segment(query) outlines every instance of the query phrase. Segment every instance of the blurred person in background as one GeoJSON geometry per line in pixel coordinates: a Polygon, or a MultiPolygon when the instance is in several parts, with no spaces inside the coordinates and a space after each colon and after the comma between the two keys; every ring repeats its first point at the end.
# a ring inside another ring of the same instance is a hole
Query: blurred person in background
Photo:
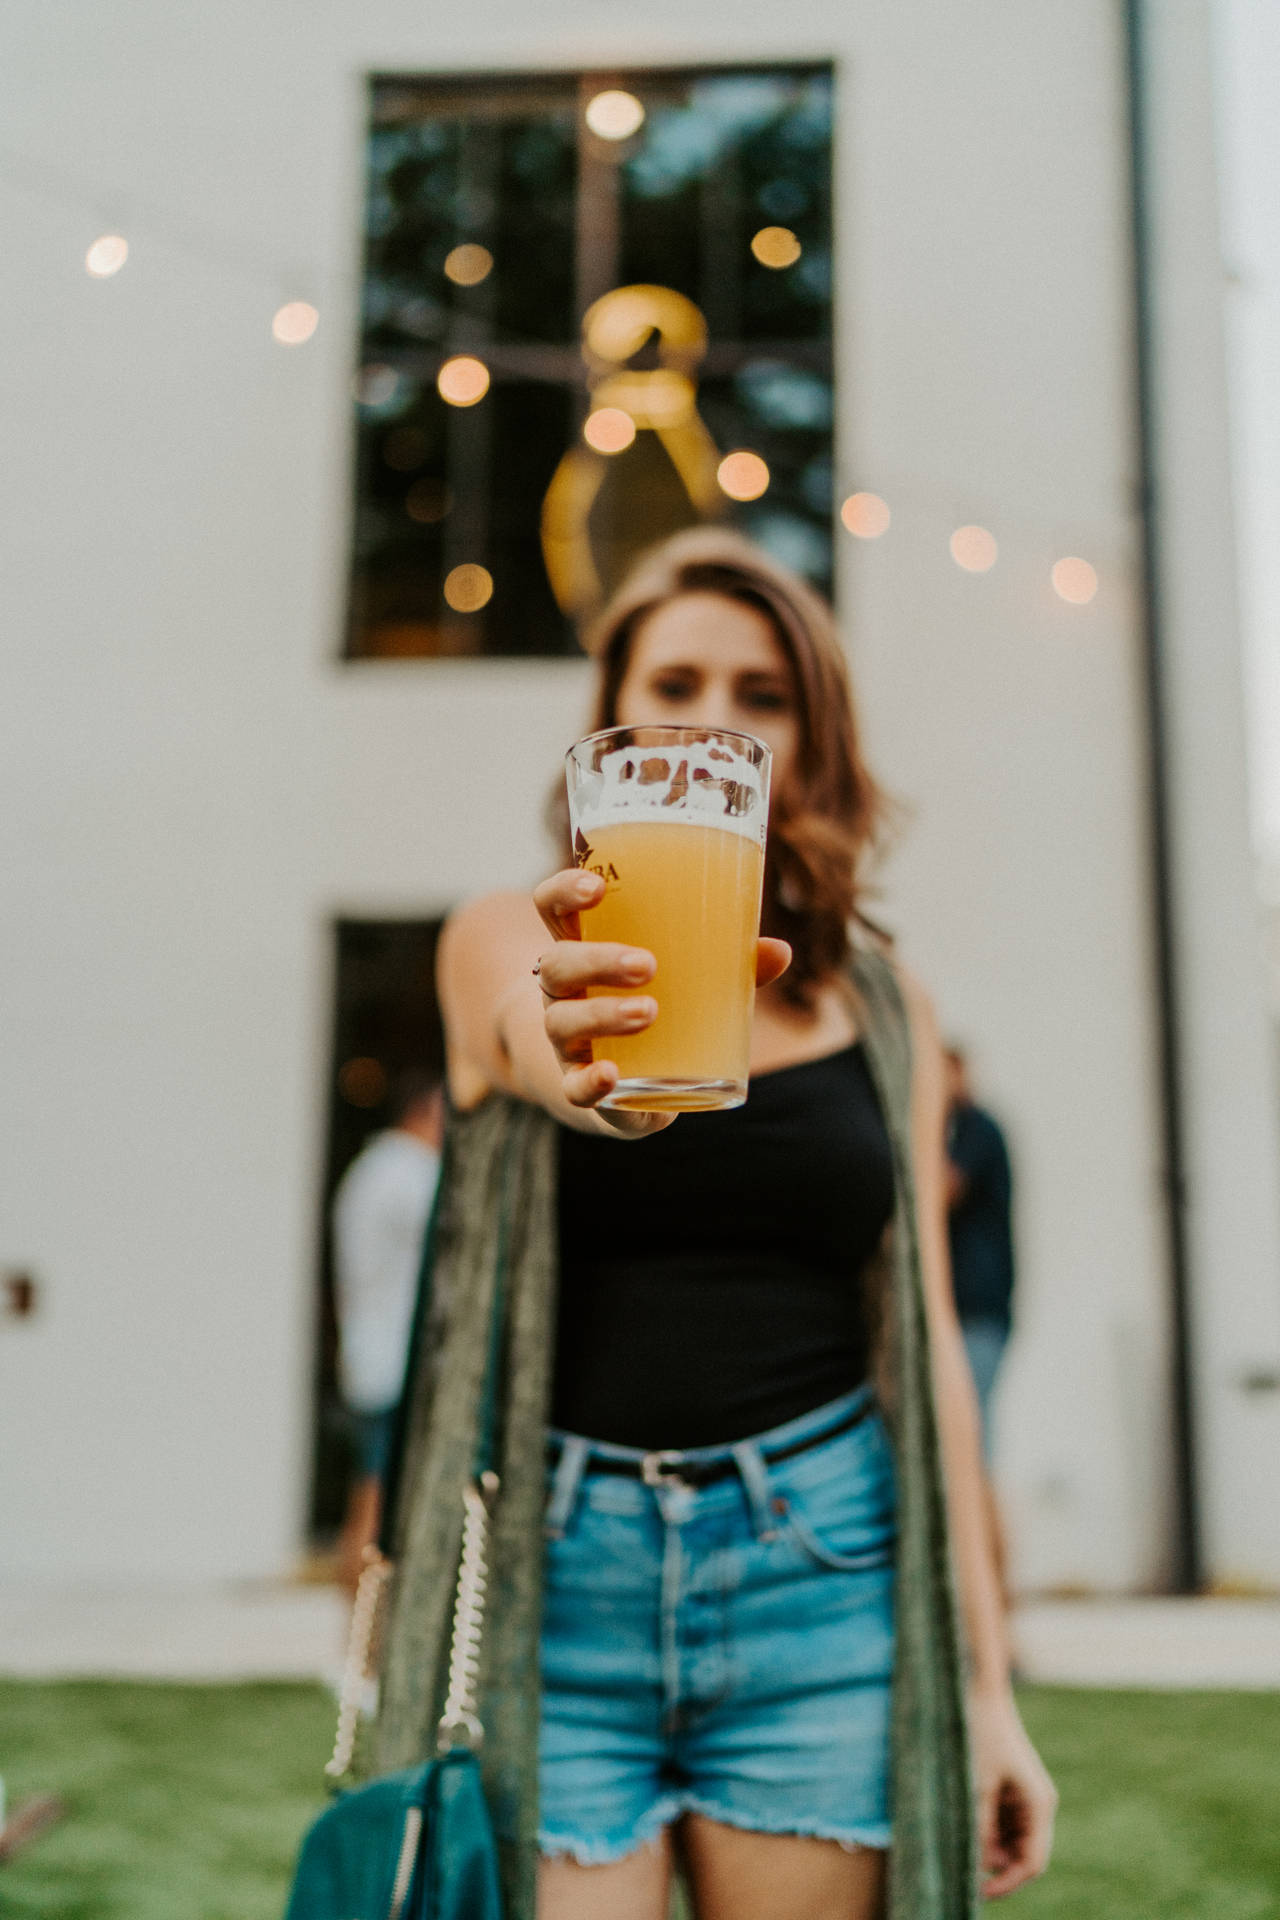
{"type": "Polygon", "coordinates": [[[438,964],[450,1088],[450,1146],[431,1286],[446,1304],[409,1365],[404,1452],[393,1463],[385,1534],[397,1565],[372,1758],[377,1773],[416,1764],[434,1748],[451,1612],[461,1486],[476,1452],[465,1382],[482,1379],[494,1338],[483,1275],[500,1272],[509,1328],[485,1635],[483,1766],[500,1839],[508,1914],[537,1920],[666,1920],[672,1871],[680,1860],[699,1920],[882,1920],[888,1899],[912,1920],[969,1920],[980,1876],[991,1894],[1010,1892],[1045,1866],[1056,1798],[1015,1707],[985,1504],[978,1421],[948,1276],[944,1058],[929,998],[860,912],[862,880],[884,805],[861,754],[845,664],[830,609],[807,583],[734,534],[711,526],[675,537],[642,559],[588,638],[599,667],[593,727],[674,723],[750,732],[773,749],[773,778],[747,1103],[733,1110],[675,1115],[602,1108],[618,1077],[609,1039],[653,1024],[662,998],[652,953],[582,939],[578,915],[599,901],[605,882],[568,861],[536,890],[473,899],[445,924],[438,964]]]}
{"type": "Polygon", "coordinates": [[[340,1393],[352,1419],[356,1461],[339,1548],[339,1574],[344,1585],[354,1592],[366,1547],[376,1539],[381,1516],[381,1494],[396,1407],[402,1386],[424,1236],[438,1184],[443,1123],[443,1090],[438,1076],[410,1069],[394,1083],[390,1126],[370,1139],[347,1168],[335,1192],[332,1215],[340,1393]]]}
{"type": "Polygon", "coordinates": [[[952,1042],[946,1049],[948,1226],[953,1289],[960,1328],[977,1395],[986,1475],[985,1489],[993,1551],[1002,1593],[1009,1603],[1007,1535],[991,1475],[993,1396],[1011,1331],[1015,1276],[1012,1225],[1012,1173],[1005,1135],[994,1117],[974,1101],[965,1050],[952,1042]]]}
{"type": "Polygon", "coordinates": [[[956,1308],[977,1394],[985,1459],[990,1462],[992,1397],[1011,1330],[1015,1274],[1011,1217],[1012,1179],[1007,1142],[998,1121],[973,1099],[967,1056],[954,1042],[946,1048],[948,1221],[952,1276],[956,1308]]]}

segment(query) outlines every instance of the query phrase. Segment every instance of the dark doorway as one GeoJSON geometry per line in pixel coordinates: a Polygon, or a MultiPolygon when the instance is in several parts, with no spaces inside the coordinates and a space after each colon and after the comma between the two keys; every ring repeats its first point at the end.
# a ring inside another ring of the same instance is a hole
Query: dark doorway
{"type": "Polygon", "coordinates": [[[335,925],[333,1040],[327,1087],[327,1147],[322,1195],[313,1467],[310,1521],[312,1536],[324,1541],[335,1535],[342,1521],[352,1461],[348,1422],[337,1388],[337,1335],[332,1264],[331,1202],[342,1174],[371,1135],[388,1125],[397,1078],[408,1070],[443,1071],[443,1036],[435,990],[435,958],[441,920],[373,921],[341,919],[335,925]]]}

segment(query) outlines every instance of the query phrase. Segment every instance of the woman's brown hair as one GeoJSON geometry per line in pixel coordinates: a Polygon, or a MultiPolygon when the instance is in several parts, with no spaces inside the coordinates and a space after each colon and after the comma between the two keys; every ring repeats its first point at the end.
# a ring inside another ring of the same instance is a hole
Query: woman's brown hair
{"type": "Polygon", "coordinates": [[[615,725],[618,694],[627,672],[634,638],[644,620],[660,606],[689,592],[711,592],[756,607],[768,617],[793,671],[801,736],[793,770],[773,795],[764,887],[762,931],[791,943],[794,958],[778,989],[794,1006],[809,1008],[817,984],[843,968],[849,956],[852,923],[870,924],[861,911],[863,869],[882,832],[888,813],[886,798],[862,758],[849,679],[830,606],[804,581],[737,533],[709,525],[677,534],[642,556],[587,632],[585,645],[602,667],[591,730],[615,725]]]}

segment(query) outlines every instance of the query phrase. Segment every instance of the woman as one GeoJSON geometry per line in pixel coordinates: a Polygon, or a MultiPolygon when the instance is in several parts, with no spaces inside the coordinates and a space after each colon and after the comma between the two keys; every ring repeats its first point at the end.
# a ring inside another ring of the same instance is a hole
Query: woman
{"type": "Polygon", "coordinates": [[[581,940],[579,915],[599,898],[601,881],[568,865],[527,897],[495,894],[460,909],[442,936],[439,977],[454,1109],[477,1114],[496,1092],[553,1119],[560,1296],[550,1399],[552,1440],[541,1658],[538,1920],[664,1920],[677,1856],[701,1920],[872,1920],[887,1911],[886,1858],[893,1826],[892,1910],[918,1919],[970,1912],[968,1837],[937,1838],[967,1821],[968,1785],[954,1656],[934,1412],[945,1463],[945,1504],[968,1651],[968,1721],[985,1892],[1003,1895],[1043,1869],[1056,1798],[1012,1703],[1002,1612],[985,1527],[974,1401],[951,1301],[946,1248],[943,1064],[927,995],[863,936],[857,882],[881,815],[881,799],[861,760],[843,660],[828,609],[808,587],[734,535],[708,528],[677,537],[647,557],[606,610],[592,639],[602,669],[594,725],[709,724],[757,735],[773,752],[773,790],[747,1106],[733,1112],[678,1117],[602,1109],[617,1077],[608,1042],[657,1018],[653,955],[581,940]],[[896,1241],[894,1352],[879,1355],[896,1442],[888,1446],[874,1390],[877,1248],[896,1241]],[[894,1018],[902,1027],[900,1125],[891,1086],[894,1018]],[[895,1603],[893,1535],[902,1526],[895,1603]]]}

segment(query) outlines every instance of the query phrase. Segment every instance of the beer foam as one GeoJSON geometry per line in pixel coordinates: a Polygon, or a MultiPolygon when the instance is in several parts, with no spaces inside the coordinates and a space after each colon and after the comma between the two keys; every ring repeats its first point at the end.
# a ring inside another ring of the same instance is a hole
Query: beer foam
{"type": "Polygon", "coordinates": [[[719,828],[764,843],[767,824],[767,773],[725,742],[714,740],[653,747],[626,745],[602,756],[597,769],[580,768],[572,807],[577,827],[589,831],[616,824],[655,820],[719,828]]]}

